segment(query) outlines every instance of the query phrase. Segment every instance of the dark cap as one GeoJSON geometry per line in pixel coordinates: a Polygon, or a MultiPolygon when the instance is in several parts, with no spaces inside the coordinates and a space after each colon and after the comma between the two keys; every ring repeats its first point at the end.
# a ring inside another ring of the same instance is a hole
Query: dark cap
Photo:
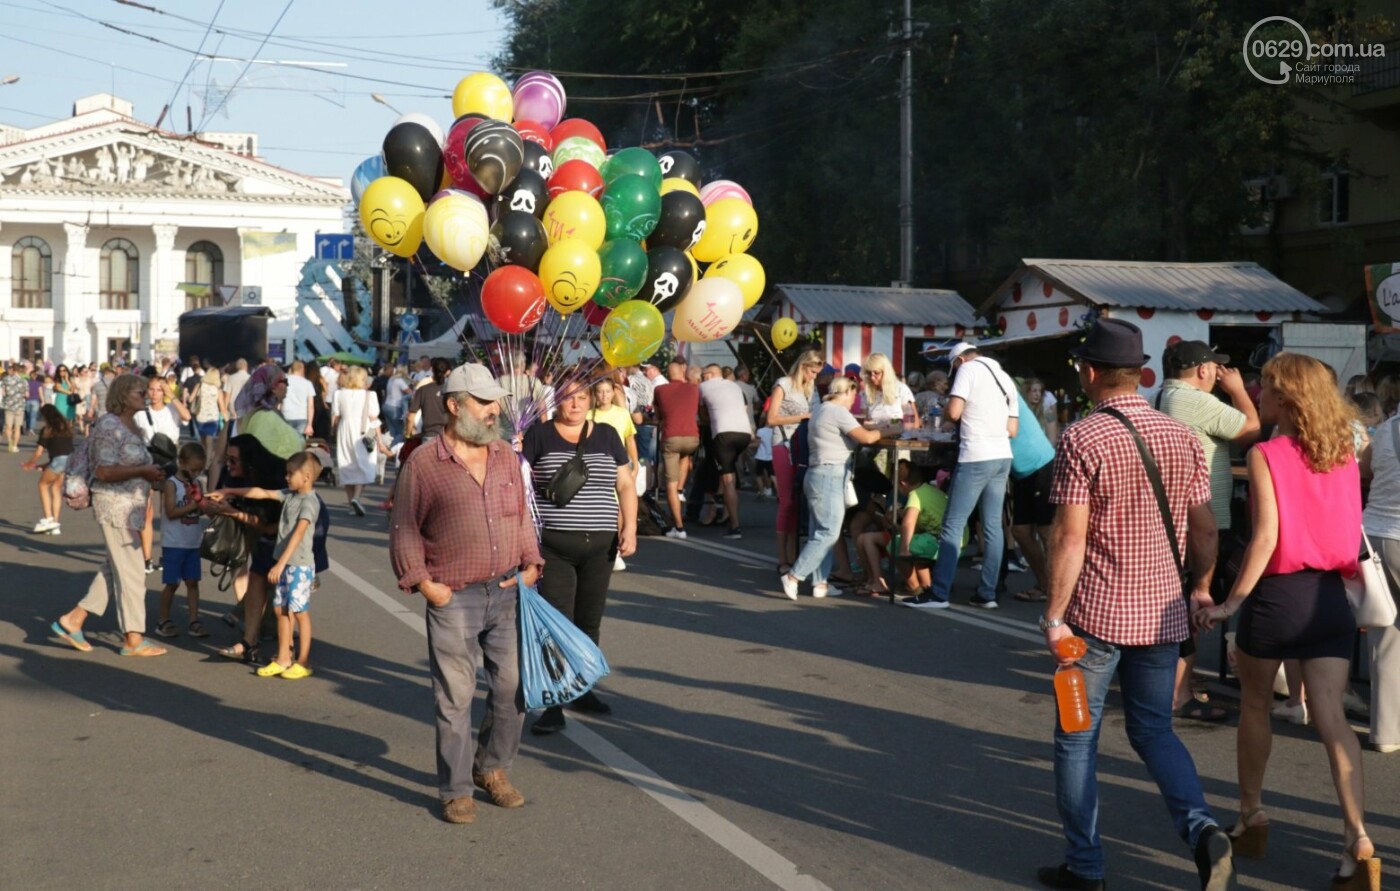
{"type": "Polygon", "coordinates": [[[1131,323],[1116,319],[1097,319],[1090,329],[1084,342],[1069,350],[1070,355],[1098,366],[1107,367],[1138,368],[1146,364],[1151,357],[1143,353],[1141,329],[1131,323]]]}
{"type": "Polygon", "coordinates": [[[1213,348],[1203,341],[1181,341],[1168,348],[1164,356],[1164,363],[1167,367],[1182,370],[1198,366],[1210,362],[1225,365],[1230,362],[1230,356],[1215,352],[1213,348]]]}

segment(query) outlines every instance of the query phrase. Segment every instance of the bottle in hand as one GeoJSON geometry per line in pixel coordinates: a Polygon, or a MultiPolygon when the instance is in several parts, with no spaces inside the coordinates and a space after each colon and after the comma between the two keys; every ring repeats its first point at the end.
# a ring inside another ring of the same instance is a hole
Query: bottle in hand
{"type": "MultiPolygon", "coordinates": [[[[1084,732],[1090,729],[1091,722],[1083,673],[1078,667],[1072,665],[1059,668],[1054,675],[1054,684],[1061,728],[1066,733],[1084,732]]],[[[1072,636],[1059,640],[1056,645],[1057,654],[1063,659],[1080,659],[1088,649],[1082,638],[1072,636]]]]}

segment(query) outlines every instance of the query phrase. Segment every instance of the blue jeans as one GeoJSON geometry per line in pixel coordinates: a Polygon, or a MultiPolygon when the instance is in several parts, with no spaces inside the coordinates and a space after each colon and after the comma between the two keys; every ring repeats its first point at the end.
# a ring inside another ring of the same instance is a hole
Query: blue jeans
{"type": "Polygon", "coordinates": [[[1056,799],[1066,838],[1065,861],[1072,873],[1096,880],[1104,876],[1104,857],[1098,827],[1097,750],[1105,697],[1116,669],[1121,692],[1129,741],[1158,786],[1178,834],[1193,850],[1202,830],[1217,823],[1205,801],[1193,757],[1173,731],[1171,711],[1179,645],[1116,646],[1075,629],[1088,645],[1087,653],[1076,663],[1083,673],[1091,719],[1090,730],[1065,734],[1056,723],[1054,740],[1056,799]]]}
{"type": "Polygon", "coordinates": [[[39,411],[42,403],[38,400],[30,399],[26,401],[25,411],[26,425],[26,432],[32,433],[38,429],[39,411]]]}
{"type": "Polygon", "coordinates": [[[945,600],[950,598],[967,522],[974,508],[980,503],[984,545],[983,562],[977,593],[978,600],[996,601],[999,571],[1004,549],[1004,532],[1002,517],[1007,482],[1012,462],[1008,459],[959,463],[953,473],[948,502],[940,536],[939,553],[932,572],[932,592],[934,597],[945,600]]]}
{"type": "Polygon", "coordinates": [[[636,444],[639,460],[654,468],[657,462],[657,427],[653,425],[636,425],[636,444]]]}
{"type": "Polygon", "coordinates": [[[833,547],[838,543],[845,514],[844,485],[848,464],[824,464],[808,467],[803,484],[809,511],[809,537],[791,570],[791,574],[800,580],[812,575],[815,584],[825,583],[831,571],[833,547]]]}

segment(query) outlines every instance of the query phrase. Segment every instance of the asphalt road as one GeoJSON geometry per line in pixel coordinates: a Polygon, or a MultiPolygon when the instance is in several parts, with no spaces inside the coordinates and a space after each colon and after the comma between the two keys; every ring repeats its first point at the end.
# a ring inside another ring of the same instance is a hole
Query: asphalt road
{"type": "MultiPolygon", "coordinates": [[[[687,544],[648,538],[613,584],[602,640],[614,673],[599,687],[616,709],[608,719],[571,718],[566,735],[525,739],[511,776],[528,800],[522,811],[501,811],[482,801],[474,826],[451,826],[437,819],[431,708],[420,600],[397,594],[387,560],[385,516],[354,518],[331,489],[333,569],[313,600],[315,677],[297,684],[262,678],[214,654],[232,635],[216,618],[232,600],[204,582],[208,639],[175,638],[163,659],[123,659],[112,615],[89,621],[95,651],[84,655],[51,640],[47,624],[80,598],[102,555],[92,515],[67,512],[61,539],[28,534],[37,514],[36,477],[18,469],[22,456],[0,453],[2,610],[0,617],[0,847],[3,888],[150,888],[389,889],[433,887],[660,889],[990,889],[1034,886],[1034,868],[1060,862],[1062,842],[1053,800],[1051,663],[1034,628],[1037,606],[1012,602],[995,614],[963,607],[931,615],[848,598],[790,603],[778,591],[772,565],[771,507],[745,497],[745,540],[731,543],[698,529],[687,544]]],[[[1322,749],[1309,729],[1278,724],[1266,798],[1274,827],[1269,860],[1240,863],[1243,888],[1324,887],[1340,847],[1340,822],[1322,749]]],[[[1113,888],[1195,888],[1195,870],[1114,711],[1105,722],[1100,758],[1101,817],[1113,888]]],[[[1220,821],[1235,819],[1233,727],[1181,723],[1220,821]]],[[[1383,858],[1400,856],[1400,761],[1365,753],[1371,833],[1383,858]]],[[[149,575],[152,625],[159,578],[149,575]]]]}

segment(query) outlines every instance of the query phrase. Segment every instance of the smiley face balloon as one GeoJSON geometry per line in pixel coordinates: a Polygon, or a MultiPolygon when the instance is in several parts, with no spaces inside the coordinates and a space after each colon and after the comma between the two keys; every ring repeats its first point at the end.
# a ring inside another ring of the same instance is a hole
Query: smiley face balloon
{"type": "Polygon", "coordinates": [[[360,202],[360,220],[365,230],[376,243],[395,255],[406,258],[414,256],[422,243],[425,206],[416,189],[405,180],[390,175],[375,180],[365,189],[360,202]]]}
{"type": "Polygon", "coordinates": [[[725,198],[711,204],[706,208],[704,233],[691,251],[697,260],[707,263],[713,262],[727,255],[744,253],[752,244],[758,232],[758,218],[752,206],[738,198],[725,198]]]}
{"type": "Polygon", "coordinates": [[[544,287],[546,297],[551,305],[564,316],[578,309],[591,299],[598,287],[601,275],[601,265],[598,252],[580,239],[568,238],[557,242],[546,250],[539,264],[539,277],[544,287]]]}

